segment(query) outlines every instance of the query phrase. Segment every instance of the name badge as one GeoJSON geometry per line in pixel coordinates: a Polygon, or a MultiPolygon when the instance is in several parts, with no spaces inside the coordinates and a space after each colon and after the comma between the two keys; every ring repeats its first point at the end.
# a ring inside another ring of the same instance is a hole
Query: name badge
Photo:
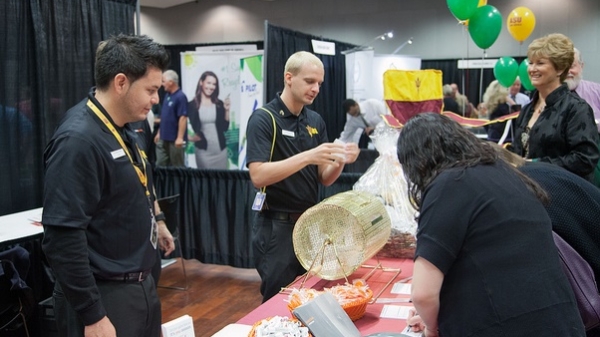
{"type": "Polygon", "coordinates": [[[252,206],[252,210],[257,211],[261,211],[263,207],[266,198],[266,194],[259,191],[256,195],[252,206]]]}
{"type": "Polygon", "coordinates": [[[282,135],[289,137],[295,137],[295,133],[292,131],[286,130],[282,130],[282,135]]]}
{"type": "Polygon", "coordinates": [[[117,159],[126,155],[123,149],[122,148],[111,152],[113,159],[117,159]]]}

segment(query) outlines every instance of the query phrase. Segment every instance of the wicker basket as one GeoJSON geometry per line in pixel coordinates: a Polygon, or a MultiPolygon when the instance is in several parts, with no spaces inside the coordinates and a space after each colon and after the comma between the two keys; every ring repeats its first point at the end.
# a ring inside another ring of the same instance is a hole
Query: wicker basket
{"type": "MultiPolygon", "coordinates": [[[[361,298],[351,302],[345,303],[342,307],[348,315],[353,322],[363,317],[366,311],[367,306],[368,302],[372,299],[373,295],[372,290],[368,289],[367,292],[367,297],[361,298]]],[[[294,317],[293,311],[297,306],[292,305],[288,304],[288,308],[294,317]]]]}

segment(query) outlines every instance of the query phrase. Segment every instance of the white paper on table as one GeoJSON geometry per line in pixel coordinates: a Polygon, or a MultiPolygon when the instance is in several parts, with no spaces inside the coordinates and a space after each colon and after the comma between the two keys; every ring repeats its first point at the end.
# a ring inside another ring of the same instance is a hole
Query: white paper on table
{"type": "Polygon", "coordinates": [[[229,324],[211,337],[247,337],[249,334],[252,328],[252,326],[243,324],[229,324]]]}
{"type": "Polygon", "coordinates": [[[407,319],[409,314],[410,309],[414,308],[412,307],[414,306],[408,306],[388,305],[384,305],[384,306],[380,315],[380,317],[384,318],[401,319],[407,319]]]}
{"type": "Polygon", "coordinates": [[[395,283],[392,288],[391,293],[396,294],[406,294],[410,295],[411,293],[412,286],[411,284],[401,283],[395,283]]]}

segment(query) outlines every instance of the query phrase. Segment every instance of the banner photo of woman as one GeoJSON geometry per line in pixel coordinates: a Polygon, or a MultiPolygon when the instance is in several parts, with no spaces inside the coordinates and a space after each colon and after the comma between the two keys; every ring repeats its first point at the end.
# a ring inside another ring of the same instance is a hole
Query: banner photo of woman
{"type": "Polygon", "coordinates": [[[239,169],[239,160],[240,132],[239,128],[240,114],[240,59],[261,53],[256,51],[236,52],[216,53],[186,52],[181,54],[182,89],[188,99],[188,143],[186,147],[186,166],[203,169],[239,169]]]}

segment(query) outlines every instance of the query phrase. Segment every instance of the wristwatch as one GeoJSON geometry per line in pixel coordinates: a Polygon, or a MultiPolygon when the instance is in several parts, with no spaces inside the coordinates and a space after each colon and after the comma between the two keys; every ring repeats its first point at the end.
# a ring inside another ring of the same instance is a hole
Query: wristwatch
{"type": "Polygon", "coordinates": [[[166,219],[166,218],[163,212],[161,212],[156,214],[155,213],[155,218],[156,222],[161,221],[165,221],[166,219]]]}

